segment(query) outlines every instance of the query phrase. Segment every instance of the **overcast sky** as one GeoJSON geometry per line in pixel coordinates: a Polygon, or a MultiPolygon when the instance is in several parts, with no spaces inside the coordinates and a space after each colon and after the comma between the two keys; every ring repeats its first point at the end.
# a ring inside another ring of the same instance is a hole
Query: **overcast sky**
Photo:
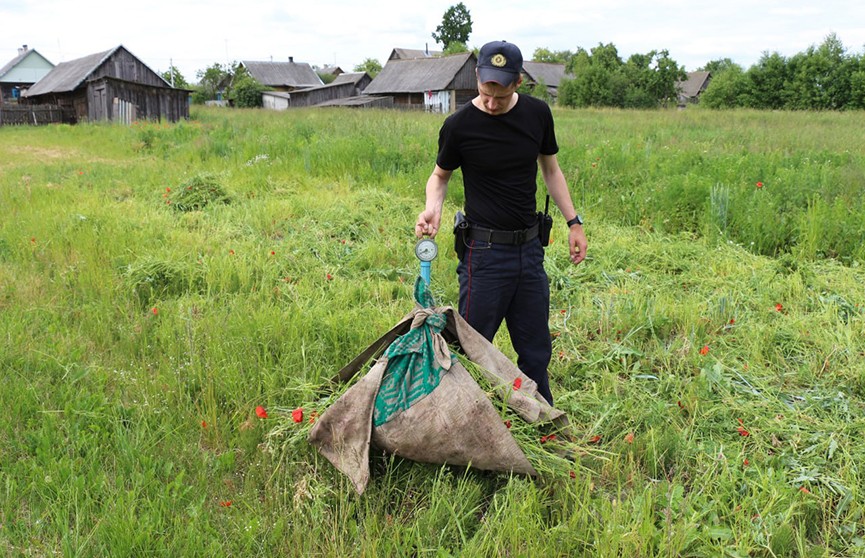
{"type": "MultiPolygon", "coordinates": [[[[197,82],[196,73],[216,63],[246,60],[293,60],[319,66],[335,64],[348,71],[368,57],[384,63],[394,47],[441,50],[431,37],[447,9],[459,0],[396,1],[392,0],[280,0],[151,0],[143,2],[84,0],[0,0],[0,67],[17,55],[17,49],[26,43],[55,64],[123,45],[156,72],[166,71],[172,62],[189,82],[197,82]]],[[[821,42],[833,31],[852,55],[865,53],[865,3],[861,0],[782,0],[703,2],[696,0],[545,0],[463,0],[474,22],[469,47],[500,39],[518,44],[528,60],[536,48],[559,50],[590,49],[600,43],[613,43],[624,60],[632,54],[667,49],[674,60],[691,72],[713,59],[730,58],[747,69],[766,51],[791,56],[821,42]]]]}

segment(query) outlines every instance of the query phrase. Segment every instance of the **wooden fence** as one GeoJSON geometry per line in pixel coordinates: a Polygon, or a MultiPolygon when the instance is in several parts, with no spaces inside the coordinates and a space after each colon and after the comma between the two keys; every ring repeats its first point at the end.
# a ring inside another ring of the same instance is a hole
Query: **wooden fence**
{"type": "Polygon", "coordinates": [[[70,108],[61,107],[57,105],[22,105],[0,104],[0,126],[9,125],[41,125],[55,123],[73,122],[74,117],[70,108]]]}

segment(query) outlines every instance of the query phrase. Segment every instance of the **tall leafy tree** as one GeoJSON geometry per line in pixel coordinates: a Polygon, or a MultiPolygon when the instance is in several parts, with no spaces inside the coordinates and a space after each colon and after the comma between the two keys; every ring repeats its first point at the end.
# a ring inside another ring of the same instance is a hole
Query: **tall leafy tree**
{"type": "Polygon", "coordinates": [[[173,65],[171,65],[168,70],[159,75],[175,88],[189,89],[190,85],[189,84],[179,70],[173,65]]]}
{"type": "Polygon", "coordinates": [[[446,50],[452,42],[459,42],[464,44],[468,44],[468,40],[472,30],[472,21],[470,13],[465,4],[461,2],[448,8],[444,13],[442,22],[432,34],[432,38],[446,50]]]}
{"type": "Polygon", "coordinates": [[[746,74],[749,82],[749,89],[746,93],[747,97],[747,106],[751,108],[766,109],[781,109],[785,108],[788,95],[786,89],[789,78],[789,66],[785,57],[776,52],[770,53],[765,51],[757,63],[750,67],[746,74]]]}
{"type": "Polygon", "coordinates": [[[353,70],[355,72],[365,72],[370,75],[371,78],[375,78],[382,69],[381,63],[376,59],[371,58],[367,58],[360,64],[355,66],[353,70]]]}

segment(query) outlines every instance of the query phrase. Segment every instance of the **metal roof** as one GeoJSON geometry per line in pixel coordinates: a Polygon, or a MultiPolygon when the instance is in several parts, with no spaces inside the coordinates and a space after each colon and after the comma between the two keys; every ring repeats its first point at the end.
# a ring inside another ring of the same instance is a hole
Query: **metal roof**
{"type": "Polygon", "coordinates": [[[250,75],[263,85],[271,87],[309,87],[322,85],[322,81],[308,63],[261,61],[242,61],[241,64],[246,68],[250,75]]]}
{"type": "Polygon", "coordinates": [[[476,65],[476,59],[473,53],[469,52],[445,57],[433,58],[398,60],[389,60],[380,73],[376,76],[365,90],[365,94],[406,93],[413,93],[431,91],[439,91],[448,89],[459,71],[467,64],[476,65]]]}

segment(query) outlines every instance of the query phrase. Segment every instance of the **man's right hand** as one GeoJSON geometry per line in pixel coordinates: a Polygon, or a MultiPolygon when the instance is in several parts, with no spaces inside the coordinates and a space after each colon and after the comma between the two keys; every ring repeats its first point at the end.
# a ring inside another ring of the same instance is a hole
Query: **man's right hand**
{"type": "Polygon", "coordinates": [[[419,214],[416,222],[415,231],[416,237],[421,238],[424,236],[435,237],[440,227],[441,214],[429,209],[426,209],[419,214]]]}

